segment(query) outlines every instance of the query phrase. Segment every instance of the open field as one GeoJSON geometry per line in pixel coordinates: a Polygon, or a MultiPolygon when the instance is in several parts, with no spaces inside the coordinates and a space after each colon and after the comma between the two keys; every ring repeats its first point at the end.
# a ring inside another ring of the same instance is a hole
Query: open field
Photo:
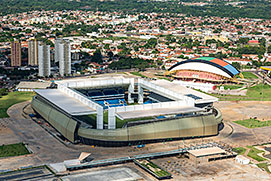
{"type": "Polygon", "coordinates": [[[2,157],[17,156],[22,155],[29,154],[28,150],[26,148],[23,143],[18,143],[16,144],[4,145],[0,146],[0,157],[2,157]]]}
{"type": "Polygon", "coordinates": [[[248,128],[255,128],[260,127],[271,126],[271,121],[261,121],[254,119],[247,119],[243,120],[233,121],[238,124],[239,124],[248,128]]]}
{"type": "MultiPolygon", "coordinates": [[[[245,79],[257,79],[258,77],[254,74],[251,72],[242,72],[243,75],[245,79]]],[[[239,78],[240,78],[240,76],[236,76],[239,78]]]]}
{"type": "Polygon", "coordinates": [[[222,101],[242,101],[240,100],[249,101],[262,101],[260,100],[267,101],[271,101],[271,86],[269,85],[265,85],[261,83],[253,87],[248,88],[246,96],[241,96],[225,95],[211,94],[211,95],[219,98],[221,102],[222,101]]]}
{"type": "Polygon", "coordinates": [[[236,147],[238,148],[233,148],[233,151],[239,154],[239,155],[243,155],[246,151],[246,148],[240,147],[236,147]]]}
{"type": "Polygon", "coordinates": [[[34,93],[30,92],[11,92],[7,94],[9,95],[4,96],[1,98],[0,99],[0,118],[3,118],[8,117],[7,110],[9,107],[15,104],[29,100],[34,96],[34,93]]]}
{"type": "Polygon", "coordinates": [[[264,152],[264,151],[256,149],[255,147],[249,146],[247,147],[250,148],[251,148],[248,154],[246,155],[249,157],[259,162],[263,161],[267,160],[266,159],[258,155],[260,153],[264,152]]]}

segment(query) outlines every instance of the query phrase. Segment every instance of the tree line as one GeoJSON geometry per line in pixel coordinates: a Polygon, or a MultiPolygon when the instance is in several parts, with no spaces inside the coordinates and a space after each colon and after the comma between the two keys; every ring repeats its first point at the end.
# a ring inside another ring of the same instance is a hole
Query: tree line
{"type": "MultiPolygon", "coordinates": [[[[127,13],[139,13],[137,12],[148,13],[152,12],[161,13],[178,13],[190,15],[195,16],[210,16],[229,17],[233,17],[237,18],[241,17],[256,18],[271,19],[271,6],[270,2],[257,0],[258,1],[247,1],[247,3],[243,4],[241,8],[228,5],[224,2],[218,1],[213,1],[211,4],[203,6],[184,6],[178,1],[163,2],[149,1],[127,0],[103,1],[103,2],[95,0],[82,0],[79,2],[75,1],[61,0],[52,0],[48,1],[40,0],[0,0],[0,12],[2,15],[11,14],[30,11],[37,10],[79,10],[77,9],[96,11],[96,10],[109,12],[107,11],[121,11],[127,13]]],[[[190,0],[186,1],[189,2],[193,2],[190,0]]]]}

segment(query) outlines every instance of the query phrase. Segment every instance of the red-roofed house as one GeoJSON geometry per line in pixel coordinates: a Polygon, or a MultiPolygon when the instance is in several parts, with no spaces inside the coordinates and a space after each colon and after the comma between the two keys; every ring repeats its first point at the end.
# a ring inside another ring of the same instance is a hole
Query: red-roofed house
{"type": "Polygon", "coordinates": [[[259,46],[260,42],[257,40],[249,40],[248,43],[250,46],[259,46]]]}

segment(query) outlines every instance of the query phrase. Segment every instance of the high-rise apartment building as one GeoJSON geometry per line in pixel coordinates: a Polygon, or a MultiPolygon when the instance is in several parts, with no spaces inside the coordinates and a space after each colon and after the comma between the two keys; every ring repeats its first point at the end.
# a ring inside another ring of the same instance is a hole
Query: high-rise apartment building
{"type": "Polygon", "coordinates": [[[50,60],[50,45],[46,45],[45,43],[41,42],[39,42],[38,45],[38,62],[39,72],[39,76],[43,77],[48,76],[52,75],[51,74],[50,67],[51,67],[50,60]]]}
{"type": "Polygon", "coordinates": [[[16,67],[22,66],[21,65],[21,44],[20,42],[15,40],[16,41],[11,42],[11,66],[16,67]]]}
{"type": "Polygon", "coordinates": [[[60,39],[56,39],[55,42],[55,62],[59,62],[59,72],[61,76],[65,76],[66,75],[71,74],[71,48],[69,40],[60,39]]]}
{"type": "Polygon", "coordinates": [[[29,40],[28,43],[28,65],[35,66],[39,65],[38,64],[38,41],[34,39],[33,40],[29,40]]]}

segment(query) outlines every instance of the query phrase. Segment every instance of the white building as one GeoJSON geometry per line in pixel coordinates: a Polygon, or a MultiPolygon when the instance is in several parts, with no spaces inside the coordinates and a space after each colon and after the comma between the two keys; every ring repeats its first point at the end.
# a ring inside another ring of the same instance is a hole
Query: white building
{"type": "Polygon", "coordinates": [[[62,76],[66,75],[71,74],[71,50],[70,41],[68,40],[60,39],[56,39],[55,42],[55,62],[59,62],[59,72],[61,76],[62,76]]]}
{"type": "Polygon", "coordinates": [[[38,62],[39,72],[39,76],[43,77],[48,76],[52,75],[51,74],[50,67],[51,67],[50,62],[50,45],[46,45],[46,44],[40,42],[38,45],[38,62]]]}

